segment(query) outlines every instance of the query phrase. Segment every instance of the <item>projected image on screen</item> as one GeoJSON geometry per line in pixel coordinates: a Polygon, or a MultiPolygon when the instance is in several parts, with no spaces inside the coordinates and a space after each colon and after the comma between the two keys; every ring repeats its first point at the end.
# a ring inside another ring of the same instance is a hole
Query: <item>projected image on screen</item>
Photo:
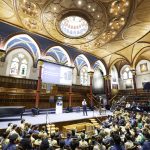
{"type": "Polygon", "coordinates": [[[68,84],[68,83],[70,80],[72,84],[72,69],[62,66],[61,65],[60,72],[60,84],[68,84]],[[68,69],[69,69],[69,70],[68,71],[68,69]]]}
{"type": "Polygon", "coordinates": [[[72,85],[72,68],[68,67],[55,64],[47,62],[44,62],[42,69],[42,82],[47,83],[57,84],[66,85],[72,85]]]}

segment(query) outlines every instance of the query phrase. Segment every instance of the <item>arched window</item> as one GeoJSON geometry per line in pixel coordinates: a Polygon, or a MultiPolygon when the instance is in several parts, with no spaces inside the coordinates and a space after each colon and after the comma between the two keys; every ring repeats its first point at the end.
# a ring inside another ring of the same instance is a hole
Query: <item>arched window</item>
{"type": "Polygon", "coordinates": [[[20,66],[20,70],[19,75],[24,76],[26,76],[27,66],[27,60],[25,59],[23,59],[20,66]]]}
{"type": "Polygon", "coordinates": [[[68,54],[62,47],[58,46],[53,46],[55,47],[51,47],[46,53],[46,56],[44,56],[44,59],[46,59],[50,61],[66,65],[70,66],[71,65],[70,58],[68,54]]]}
{"type": "Polygon", "coordinates": [[[129,79],[133,78],[132,72],[130,70],[128,73],[128,78],[131,78],[129,79]]]}
{"type": "Polygon", "coordinates": [[[24,54],[20,53],[18,54],[14,54],[16,55],[12,58],[10,70],[10,75],[17,76],[22,76],[20,77],[26,76],[27,72],[27,68],[28,62],[24,54]]]}
{"type": "Polygon", "coordinates": [[[80,83],[83,85],[87,86],[88,84],[88,68],[86,66],[84,67],[80,70],[80,83]]]}
{"type": "Polygon", "coordinates": [[[10,69],[10,74],[13,75],[17,75],[18,74],[19,64],[19,60],[16,56],[15,58],[13,58],[10,69]]]}
{"type": "Polygon", "coordinates": [[[129,67],[126,67],[123,71],[122,76],[124,80],[128,79],[132,79],[133,76],[131,71],[130,71],[129,67]]]}
{"type": "Polygon", "coordinates": [[[113,66],[111,70],[111,82],[115,82],[116,84],[117,80],[117,71],[115,66],[113,66]]]}
{"type": "Polygon", "coordinates": [[[126,79],[128,79],[128,73],[126,72],[123,73],[123,77],[124,81],[126,79]]]}

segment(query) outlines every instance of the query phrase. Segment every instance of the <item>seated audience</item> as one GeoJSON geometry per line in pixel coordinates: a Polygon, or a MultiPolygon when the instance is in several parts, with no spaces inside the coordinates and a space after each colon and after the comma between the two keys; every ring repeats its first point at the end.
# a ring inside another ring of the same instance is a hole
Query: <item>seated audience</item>
{"type": "Polygon", "coordinates": [[[10,132],[12,130],[13,124],[12,123],[8,123],[8,128],[7,126],[6,132],[10,132]]]}
{"type": "Polygon", "coordinates": [[[64,148],[65,144],[64,140],[61,140],[59,144],[60,147],[58,148],[55,149],[57,150],[68,150],[64,148]]]}
{"type": "Polygon", "coordinates": [[[17,148],[18,139],[17,141],[18,137],[18,134],[14,133],[10,135],[9,138],[9,143],[8,144],[3,146],[2,149],[5,150],[16,150],[17,148]]]}
{"type": "Polygon", "coordinates": [[[118,150],[150,150],[150,114],[147,113],[137,112],[134,111],[129,113],[127,110],[122,109],[118,109],[114,111],[112,116],[109,116],[97,126],[94,128],[93,132],[89,132],[85,129],[77,133],[74,129],[70,132],[67,133],[67,137],[63,137],[62,132],[58,129],[53,133],[48,133],[49,130],[46,129],[46,126],[39,127],[38,125],[33,125],[22,120],[20,125],[16,125],[11,123],[9,123],[7,128],[0,138],[2,150],[54,150],[52,149],[61,150],[118,150]]]}
{"type": "Polygon", "coordinates": [[[65,146],[69,146],[69,148],[72,140],[71,137],[71,134],[69,133],[67,133],[67,138],[65,140],[65,146]]]}
{"type": "Polygon", "coordinates": [[[71,138],[78,138],[78,135],[77,137],[76,132],[74,128],[71,132],[71,138]]]}
{"type": "Polygon", "coordinates": [[[124,143],[125,141],[125,150],[129,150],[135,147],[134,142],[133,144],[132,138],[130,134],[130,132],[128,135],[128,132],[125,136],[124,143]]]}
{"type": "Polygon", "coordinates": [[[131,110],[135,110],[136,109],[136,105],[135,101],[133,101],[131,106],[131,110]]]}
{"type": "Polygon", "coordinates": [[[50,142],[49,144],[48,138],[44,139],[43,139],[40,145],[40,150],[52,150],[51,146],[50,148],[50,142]]]}
{"type": "Polygon", "coordinates": [[[88,147],[88,144],[86,140],[85,142],[85,134],[83,133],[81,133],[81,140],[79,142],[79,146],[80,148],[84,148],[88,147]]]}
{"type": "Polygon", "coordinates": [[[27,135],[21,140],[19,145],[18,148],[20,150],[32,150],[33,149],[31,141],[30,137],[31,139],[31,135],[27,134],[29,135],[27,135]]]}
{"type": "Polygon", "coordinates": [[[121,139],[119,135],[118,134],[114,134],[113,137],[114,145],[109,149],[112,150],[125,150],[124,145],[121,144],[121,139]]]}
{"type": "Polygon", "coordinates": [[[57,140],[55,140],[55,133],[51,133],[51,137],[50,135],[51,138],[49,140],[50,146],[54,146],[57,145],[57,140]]]}
{"type": "Polygon", "coordinates": [[[126,107],[128,110],[131,106],[129,102],[126,103],[126,107]]]}
{"type": "Polygon", "coordinates": [[[21,120],[20,129],[23,131],[25,127],[25,119],[23,119],[21,120]]]}
{"type": "Polygon", "coordinates": [[[6,128],[6,133],[5,131],[2,135],[1,146],[4,147],[7,145],[8,145],[9,141],[9,133],[6,128]]]}
{"type": "Polygon", "coordinates": [[[145,138],[145,140],[142,146],[142,150],[150,150],[150,130],[146,129],[144,129],[143,132],[143,134],[145,138]]]}
{"type": "Polygon", "coordinates": [[[103,144],[102,141],[102,137],[100,136],[98,136],[94,146],[93,149],[94,150],[106,150],[106,148],[103,144]]]}

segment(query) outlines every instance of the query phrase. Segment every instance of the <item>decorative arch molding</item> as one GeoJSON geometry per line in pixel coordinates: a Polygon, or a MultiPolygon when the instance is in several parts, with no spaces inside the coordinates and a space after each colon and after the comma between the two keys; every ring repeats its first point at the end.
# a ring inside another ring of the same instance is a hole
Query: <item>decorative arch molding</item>
{"type": "Polygon", "coordinates": [[[4,45],[3,49],[7,52],[6,53],[12,49],[14,49],[18,47],[23,47],[21,48],[28,49],[30,51],[36,61],[37,60],[40,58],[41,54],[39,47],[35,40],[30,36],[27,34],[17,34],[19,35],[14,35],[14,36],[8,39],[4,45]]]}
{"type": "Polygon", "coordinates": [[[123,66],[122,65],[122,69],[121,67],[119,74],[120,72],[120,78],[119,82],[120,84],[119,85],[120,89],[125,89],[123,90],[129,89],[133,89],[134,87],[134,83],[133,74],[131,70],[131,66],[126,64],[123,66]]]}
{"type": "MultiPolygon", "coordinates": [[[[110,64],[109,69],[109,74],[110,74],[112,67],[118,62],[124,60],[122,61],[126,61],[126,59],[120,58],[119,58],[115,60],[110,64]]],[[[127,61],[128,65],[130,65],[129,62],[128,63],[127,61]]],[[[118,73],[119,75],[119,72],[118,73]]]]}
{"type": "Polygon", "coordinates": [[[150,61],[150,60],[142,57],[143,58],[138,59],[136,62],[135,69],[139,63],[140,62],[144,60],[149,61],[150,61]]]}
{"type": "Polygon", "coordinates": [[[82,67],[87,66],[88,70],[88,72],[91,71],[91,65],[90,65],[89,61],[86,56],[82,54],[79,55],[75,58],[75,60],[74,60],[74,64],[77,68],[78,69],[78,72],[82,67]],[[79,62],[77,59],[80,59],[81,61],[79,62]],[[82,61],[82,62],[81,62],[82,61]]]}
{"type": "Polygon", "coordinates": [[[145,58],[142,58],[137,61],[139,62],[137,62],[135,67],[137,67],[137,66],[140,62],[144,60],[145,61],[146,61],[150,62],[150,60],[145,58]]]}
{"type": "Polygon", "coordinates": [[[107,71],[105,65],[103,64],[104,63],[99,60],[98,60],[94,63],[93,68],[93,69],[98,68],[102,71],[103,75],[106,75],[107,73],[107,71]]]}
{"type": "Polygon", "coordinates": [[[46,60],[48,61],[57,63],[57,59],[55,57],[48,55],[50,56],[41,56],[41,59],[46,60]]]}
{"type": "Polygon", "coordinates": [[[110,68],[113,69],[118,73],[117,69],[115,65],[114,65],[110,68]]]}
{"type": "MultiPolygon", "coordinates": [[[[143,71],[146,72],[146,71],[149,71],[150,72],[150,60],[147,60],[147,59],[141,59],[137,63],[135,67],[136,68],[136,71],[137,71],[137,67],[139,67],[140,64],[147,63],[147,70],[143,71]]],[[[138,69],[138,72],[140,69],[138,69]]],[[[137,72],[136,73],[137,73],[137,72]]]]}
{"type": "Polygon", "coordinates": [[[49,53],[53,52],[55,56],[52,56],[57,62],[62,63],[60,62],[64,60],[62,59],[66,59],[68,66],[72,66],[71,62],[70,57],[66,50],[60,46],[54,46],[47,49],[49,50],[46,51],[44,56],[43,57],[49,56],[53,55],[49,53]],[[61,59],[60,56],[57,51],[57,50],[61,50],[59,51],[63,53],[60,55],[63,55],[64,53],[64,55],[61,59]]]}
{"type": "Polygon", "coordinates": [[[15,54],[17,50],[18,51],[20,49],[22,50],[20,52],[24,51],[22,52],[24,53],[29,56],[30,55],[33,65],[35,68],[35,62],[34,64],[35,60],[31,52],[31,51],[28,50],[28,49],[21,47],[17,47],[12,49],[11,49],[6,53],[4,57],[4,61],[8,62],[7,61],[7,56],[11,54],[11,56],[14,52],[15,54]],[[28,55],[28,54],[29,54],[29,55],[28,55]]]}
{"type": "Polygon", "coordinates": [[[131,68],[131,66],[129,65],[125,65],[121,67],[123,68],[120,69],[120,75],[122,75],[123,70],[128,67],[131,68]]]}
{"type": "Polygon", "coordinates": [[[16,48],[18,49],[14,49],[8,52],[5,59],[6,59],[4,68],[7,69],[5,71],[5,75],[8,76],[9,76],[9,73],[12,60],[13,56],[19,54],[20,53],[24,55],[25,55],[26,59],[27,57],[28,62],[28,66],[26,78],[30,78],[31,70],[32,69],[34,65],[34,61],[33,57],[26,49],[22,48],[16,48]]]}
{"type": "Polygon", "coordinates": [[[133,60],[132,67],[135,68],[139,61],[138,59],[140,56],[142,54],[147,51],[150,51],[150,46],[148,46],[143,48],[142,48],[135,56],[133,60]]]}
{"type": "Polygon", "coordinates": [[[119,77],[119,72],[116,66],[114,65],[112,66],[111,67],[111,72],[114,68],[114,70],[117,74],[117,77],[119,77]]]}
{"type": "Polygon", "coordinates": [[[123,58],[121,59],[127,60],[125,61],[129,62],[129,59],[127,57],[120,53],[113,53],[120,56],[121,57],[123,58]]]}
{"type": "Polygon", "coordinates": [[[144,83],[149,82],[150,82],[150,60],[142,59],[139,61],[138,62],[135,69],[136,69],[136,80],[137,88],[143,88],[144,83]]]}
{"type": "Polygon", "coordinates": [[[113,85],[115,84],[116,85],[117,84],[119,88],[119,82],[118,77],[119,79],[119,73],[115,65],[114,64],[111,68],[111,74],[110,72],[111,78],[111,86],[113,90],[113,85]]]}

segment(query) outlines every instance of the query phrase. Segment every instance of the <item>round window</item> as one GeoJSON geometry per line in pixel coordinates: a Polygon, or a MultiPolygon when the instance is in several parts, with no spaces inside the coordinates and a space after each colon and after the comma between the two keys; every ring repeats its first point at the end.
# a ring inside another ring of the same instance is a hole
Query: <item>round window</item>
{"type": "Polygon", "coordinates": [[[89,26],[87,21],[83,18],[79,16],[69,16],[65,17],[65,18],[61,20],[60,25],[61,32],[66,35],[74,38],[83,36],[84,35],[88,32],[89,26]]]}

